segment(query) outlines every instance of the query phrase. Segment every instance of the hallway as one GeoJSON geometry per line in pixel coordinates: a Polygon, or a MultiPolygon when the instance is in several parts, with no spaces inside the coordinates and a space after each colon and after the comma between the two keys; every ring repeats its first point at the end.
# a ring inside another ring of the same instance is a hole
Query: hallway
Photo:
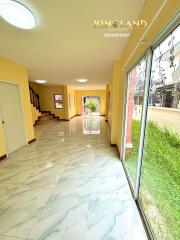
{"type": "Polygon", "coordinates": [[[118,157],[116,148],[110,147],[109,140],[109,127],[103,117],[95,116],[87,117],[76,117],[69,121],[59,121],[45,125],[40,125],[35,128],[36,132],[36,141],[28,145],[13,153],[7,160],[0,162],[0,240],[28,239],[55,240],[116,240],[146,240],[146,235],[139,214],[133,199],[120,161],[118,157]],[[91,122],[90,127],[95,126],[95,132],[93,128],[88,132],[88,126],[87,122],[91,122]],[[97,132],[97,126],[101,127],[97,132]]]}

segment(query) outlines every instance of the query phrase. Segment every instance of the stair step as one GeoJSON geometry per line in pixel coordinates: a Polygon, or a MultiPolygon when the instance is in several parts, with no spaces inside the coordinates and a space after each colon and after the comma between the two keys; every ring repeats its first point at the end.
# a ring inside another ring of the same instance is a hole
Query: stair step
{"type": "Polygon", "coordinates": [[[39,121],[38,120],[37,125],[41,125],[55,122],[58,122],[58,119],[54,118],[46,121],[39,121]]]}
{"type": "Polygon", "coordinates": [[[41,116],[39,117],[39,121],[46,121],[50,120],[54,118],[54,115],[51,115],[47,116],[41,116]]]}
{"type": "Polygon", "coordinates": [[[51,112],[42,112],[41,115],[43,116],[47,116],[51,115],[51,112]]]}

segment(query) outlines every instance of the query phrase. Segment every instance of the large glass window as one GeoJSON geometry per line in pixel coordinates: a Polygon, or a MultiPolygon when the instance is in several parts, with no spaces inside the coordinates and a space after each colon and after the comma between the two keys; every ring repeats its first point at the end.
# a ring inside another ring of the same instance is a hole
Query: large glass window
{"type": "Polygon", "coordinates": [[[142,110],[144,95],[145,78],[146,64],[146,57],[144,57],[133,69],[129,74],[128,77],[127,101],[126,127],[125,140],[125,160],[124,162],[126,166],[131,182],[133,186],[135,185],[138,154],[140,135],[140,133],[142,110]]]}
{"type": "Polygon", "coordinates": [[[180,36],[180,28],[176,28],[154,51],[153,56],[149,100],[148,109],[145,148],[144,152],[140,190],[140,199],[145,213],[149,222],[155,238],[161,240],[165,239],[170,240],[180,239],[180,157],[180,39],[177,38],[180,36]]]}
{"type": "Polygon", "coordinates": [[[155,240],[180,240],[180,144],[180,27],[176,27],[153,51],[152,57],[150,52],[144,57],[128,75],[128,81],[126,107],[124,145],[123,160],[130,180],[134,188],[135,197],[142,208],[155,240]],[[150,77],[145,74],[151,67],[151,73],[150,77]],[[153,64],[150,66],[149,59],[152,59],[153,64]],[[147,98],[147,91],[149,94],[147,98]]]}

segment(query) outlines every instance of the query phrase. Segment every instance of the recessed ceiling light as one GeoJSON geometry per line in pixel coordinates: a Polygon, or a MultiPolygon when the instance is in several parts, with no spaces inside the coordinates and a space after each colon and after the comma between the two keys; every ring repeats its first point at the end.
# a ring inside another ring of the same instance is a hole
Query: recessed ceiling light
{"type": "Polygon", "coordinates": [[[48,81],[46,80],[35,80],[35,82],[42,84],[46,83],[48,81]]]}
{"type": "Polygon", "coordinates": [[[4,20],[13,25],[19,28],[26,29],[31,29],[36,26],[35,25],[36,23],[35,18],[31,11],[26,7],[18,2],[11,0],[1,0],[0,3],[0,15],[4,20]]]}
{"type": "Polygon", "coordinates": [[[79,79],[76,81],[83,83],[88,81],[88,79],[79,79]]]}

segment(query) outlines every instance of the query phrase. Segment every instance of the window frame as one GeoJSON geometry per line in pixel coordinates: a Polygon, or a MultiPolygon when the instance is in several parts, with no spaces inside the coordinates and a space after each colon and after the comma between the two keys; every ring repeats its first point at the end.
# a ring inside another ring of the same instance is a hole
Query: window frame
{"type": "Polygon", "coordinates": [[[132,195],[134,199],[138,209],[147,234],[148,239],[154,239],[154,237],[148,221],[144,211],[139,197],[139,193],[141,180],[141,174],[143,157],[144,149],[144,145],[146,138],[146,129],[147,115],[149,102],[149,98],[151,75],[153,52],[176,28],[180,25],[179,21],[180,17],[180,11],[178,11],[170,20],[167,24],[162,30],[155,38],[155,39],[133,65],[129,69],[126,74],[125,87],[124,101],[123,122],[122,138],[120,158],[131,190],[132,195]],[[144,97],[143,102],[141,119],[140,136],[139,149],[138,154],[137,165],[136,182],[136,186],[134,190],[124,162],[125,160],[125,149],[126,139],[127,121],[126,123],[128,106],[127,102],[128,98],[129,76],[130,73],[133,69],[143,58],[147,54],[146,72],[144,92],[144,97]]]}

